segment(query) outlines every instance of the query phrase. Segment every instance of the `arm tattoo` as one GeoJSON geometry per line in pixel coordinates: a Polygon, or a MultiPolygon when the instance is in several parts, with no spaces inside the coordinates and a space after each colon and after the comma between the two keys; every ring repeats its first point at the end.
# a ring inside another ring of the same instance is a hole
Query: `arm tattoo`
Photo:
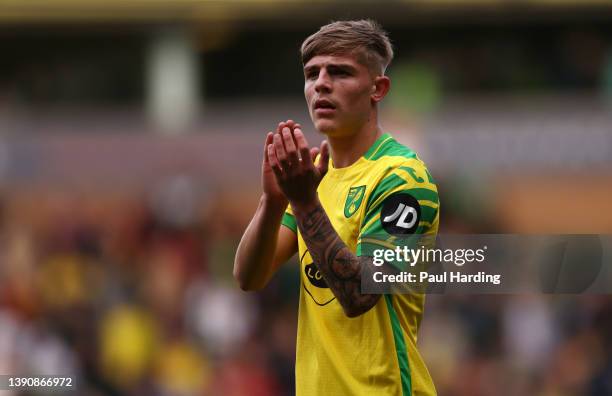
{"type": "Polygon", "coordinates": [[[335,231],[321,204],[317,202],[316,207],[305,213],[295,212],[297,223],[301,234],[317,267],[330,288],[342,306],[347,316],[352,317],[360,315],[366,312],[375,305],[381,296],[377,294],[361,294],[362,268],[371,277],[370,272],[374,272],[371,257],[357,257],[351,252],[335,231]]]}

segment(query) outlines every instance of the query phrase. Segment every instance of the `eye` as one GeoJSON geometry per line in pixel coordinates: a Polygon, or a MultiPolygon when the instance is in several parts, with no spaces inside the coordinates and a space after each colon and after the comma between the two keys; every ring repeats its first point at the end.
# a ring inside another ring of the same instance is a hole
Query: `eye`
{"type": "Polygon", "coordinates": [[[332,72],[332,73],[337,76],[350,76],[350,74],[348,70],[342,69],[337,69],[332,72]]]}
{"type": "Polygon", "coordinates": [[[314,71],[310,71],[306,73],[306,79],[312,80],[310,79],[316,79],[318,75],[318,73],[315,69],[314,71]]]}

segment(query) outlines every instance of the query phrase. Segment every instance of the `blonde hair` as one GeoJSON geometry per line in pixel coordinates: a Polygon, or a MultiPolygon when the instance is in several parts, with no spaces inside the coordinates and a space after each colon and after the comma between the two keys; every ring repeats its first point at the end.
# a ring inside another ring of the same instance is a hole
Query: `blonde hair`
{"type": "Polygon", "coordinates": [[[355,55],[359,61],[376,72],[383,74],[393,58],[393,48],[387,34],[377,22],[369,20],[343,21],[336,21],[321,27],[318,31],[306,38],[302,44],[300,52],[303,66],[307,64],[309,60],[318,55],[355,55]]]}

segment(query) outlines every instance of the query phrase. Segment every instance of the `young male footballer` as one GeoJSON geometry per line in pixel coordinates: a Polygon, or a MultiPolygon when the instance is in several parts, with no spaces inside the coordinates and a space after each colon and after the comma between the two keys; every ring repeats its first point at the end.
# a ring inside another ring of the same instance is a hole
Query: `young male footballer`
{"type": "Polygon", "coordinates": [[[384,73],[393,56],[393,50],[386,33],[372,20],[334,22],[322,27],[302,43],[301,52],[305,81],[304,92],[310,115],[316,129],[328,138],[317,148],[310,148],[299,124],[290,120],[280,123],[275,131],[267,134],[264,148],[262,170],[263,193],[255,214],[243,236],[235,256],[234,275],[243,290],[262,289],[279,266],[298,251],[301,279],[296,358],[296,395],[434,395],[435,388],[417,349],[417,332],[423,314],[424,298],[423,294],[366,294],[361,292],[361,279],[377,269],[372,263],[374,249],[393,248],[397,236],[420,234],[436,235],[438,229],[439,203],[436,187],[423,162],[410,150],[381,129],[378,118],[378,104],[390,90],[390,80],[384,73]]]}

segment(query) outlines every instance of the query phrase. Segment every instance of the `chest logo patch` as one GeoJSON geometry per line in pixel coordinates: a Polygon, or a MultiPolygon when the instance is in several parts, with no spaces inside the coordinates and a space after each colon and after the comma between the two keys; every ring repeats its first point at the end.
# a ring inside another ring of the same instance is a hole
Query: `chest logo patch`
{"type": "Polygon", "coordinates": [[[363,186],[352,187],[350,188],[345,202],[344,209],[344,214],[346,218],[350,217],[358,210],[362,203],[364,196],[365,196],[366,186],[362,185],[363,186]]]}
{"type": "Polygon", "coordinates": [[[313,262],[308,250],[306,250],[300,258],[300,264],[303,269],[305,277],[302,280],[301,284],[307,294],[317,306],[325,306],[333,301],[335,297],[325,281],[322,275],[313,262]]]}

